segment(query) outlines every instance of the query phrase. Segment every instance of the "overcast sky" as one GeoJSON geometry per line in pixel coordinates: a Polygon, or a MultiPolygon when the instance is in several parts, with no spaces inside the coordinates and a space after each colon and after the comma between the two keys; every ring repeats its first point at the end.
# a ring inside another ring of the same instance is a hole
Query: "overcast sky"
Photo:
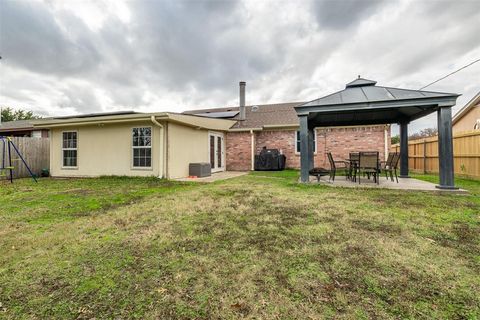
{"type": "MultiPolygon", "coordinates": [[[[120,110],[180,112],[189,109],[238,105],[238,81],[247,81],[247,104],[257,104],[311,100],[341,89],[358,75],[378,81],[378,85],[417,89],[480,57],[480,1],[188,1],[73,1],[18,1],[0,1],[0,105],[32,110],[41,115],[59,115],[120,110]]],[[[480,62],[432,86],[428,90],[461,93],[456,109],[460,108],[480,90],[480,62]]],[[[413,130],[436,125],[435,117],[429,116],[412,125],[413,130]]]]}

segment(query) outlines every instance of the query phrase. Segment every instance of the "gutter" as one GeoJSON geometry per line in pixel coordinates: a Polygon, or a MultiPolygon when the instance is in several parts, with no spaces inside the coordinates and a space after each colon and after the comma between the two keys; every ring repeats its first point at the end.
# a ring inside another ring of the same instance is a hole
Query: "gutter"
{"type": "Polygon", "coordinates": [[[164,149],[165,151],[164,134],[164,126],[156,120],[155,116],[153,114],[150,119],[152,123],[156,126],[160,128],[160,141],[159,148],[160,152],[159,153],[160,157],[159,164],[159,170],[161,169],[162,173],[160,175],[159,173],[159,178],[165,178],[166,176],[166,159],[164,149]]]}
{"type": "Polygon", "coordinates": [[[252,130],[250,130],[251,140],[251,171],[254,171],[255,153],[255,138],[254,131],[252,130]]]}
{"type": "Polygon", "coordinates": [[[112,122],[122,120],[132,121],[135,120],[146,120],[150,119],[150,116],[153,115],[157,117],[168,117],[168,113],[164,112],[159,113],[140,113],[124,115],[105,116],[91,117],[82,117],[54,118],[34,120],[31,121],[34,127],[48,126],[52,125],[61,124],[68,124],[72,123],[76,124],[88,122],[112,122]]]}
{"type": "Polygon", "coordinates": [[[261,131],[264,129],[262,128],[231,128],[227,130],[229,131],[227,132],[244,132],[257,131],[261,131]]]}
{"type": "Polygon", "coordinates": [[[299,124],[286,124],[282,125],[265,125],[262,127],[267,129],[270,128],[299,128],[299,124]]]}
{"type": "Polygon", "coordinates": [[[34,125],[34,128],[53,128],[60,127],[77,126],[94,125],[98,125],[108,123],[124,123],[140,121],[148,121],[151,119],[149,118],[131,118],[133,119],[128,119],[108,120],[104,120],[76,122],[65,122],[48,124],[44,124],[34,125]]]}

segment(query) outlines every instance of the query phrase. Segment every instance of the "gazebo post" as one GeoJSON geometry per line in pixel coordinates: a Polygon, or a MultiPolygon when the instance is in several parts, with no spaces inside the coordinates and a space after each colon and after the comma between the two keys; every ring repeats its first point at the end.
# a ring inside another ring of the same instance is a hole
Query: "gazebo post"
{"type": "Polygon", "coordinates": [[[300,150],[301,178],[301,182],[305,183],[309,181],[309,174],[310,162],[308,153],[309,145],[308,115],[299,115],[300,129],[300,150]]]}
{"type": "Polygon", "coordinates": [[[400,122],[400,177],[403,178],[409,178],[409,166],[408,161],[409,157],[408,150],[408,122],[406,121],[402,121],[404,122],[400,122]]]}
{"type": "Polygon", "coordinates": [[[309,170],[313,169],[314,167],[314,145],[313,147],[314,139],[314,129],[309,129],[308,132],[308,138],[309,143],[308,148],[309,168],[309,170]]]}
{"type": "Polygon", "coordinates": [[[453,146],[452,123],[452,114],[451,107],[440,107],[437,112],[438,138],[439,171],[440,184],[435,187],[442,189],[457,189],[454,185],[454,167],[453,146]]]}

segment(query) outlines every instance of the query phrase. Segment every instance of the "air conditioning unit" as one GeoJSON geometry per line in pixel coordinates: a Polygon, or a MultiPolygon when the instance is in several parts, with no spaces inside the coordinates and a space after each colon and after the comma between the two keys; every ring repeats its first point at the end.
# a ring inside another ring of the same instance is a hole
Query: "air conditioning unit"
{"type": "Polygon", "coordinates": [[[207,162],[203,162],[205,163],[190,163],[189,166],[189,174],[190,176],[203,177],[211,176],[211,164],[207,162]]]}

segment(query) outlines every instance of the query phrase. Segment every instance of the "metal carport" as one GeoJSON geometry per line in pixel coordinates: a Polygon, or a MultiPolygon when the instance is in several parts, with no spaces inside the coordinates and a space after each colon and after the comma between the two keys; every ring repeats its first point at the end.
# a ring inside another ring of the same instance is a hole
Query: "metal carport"
{"type": "Polygon", "coordinates": [[[447,189],[454,189],[452,125],[452,108],[455,104],[458,94],[413,90],[376,86],[376,81],[359,78],[346,85],[344,90],[326,96],[295,107],[300,123],[301,182],[309,182],[309,170],[313,168],[313,130],[317,127],[357,125],[387,124],[398,123],[400,127],[400,177],[408,177],[408,124],[412,121],[437,111],[437,120],[439,140],[439,169],[440,183],[438,188],[447,189]]]}

